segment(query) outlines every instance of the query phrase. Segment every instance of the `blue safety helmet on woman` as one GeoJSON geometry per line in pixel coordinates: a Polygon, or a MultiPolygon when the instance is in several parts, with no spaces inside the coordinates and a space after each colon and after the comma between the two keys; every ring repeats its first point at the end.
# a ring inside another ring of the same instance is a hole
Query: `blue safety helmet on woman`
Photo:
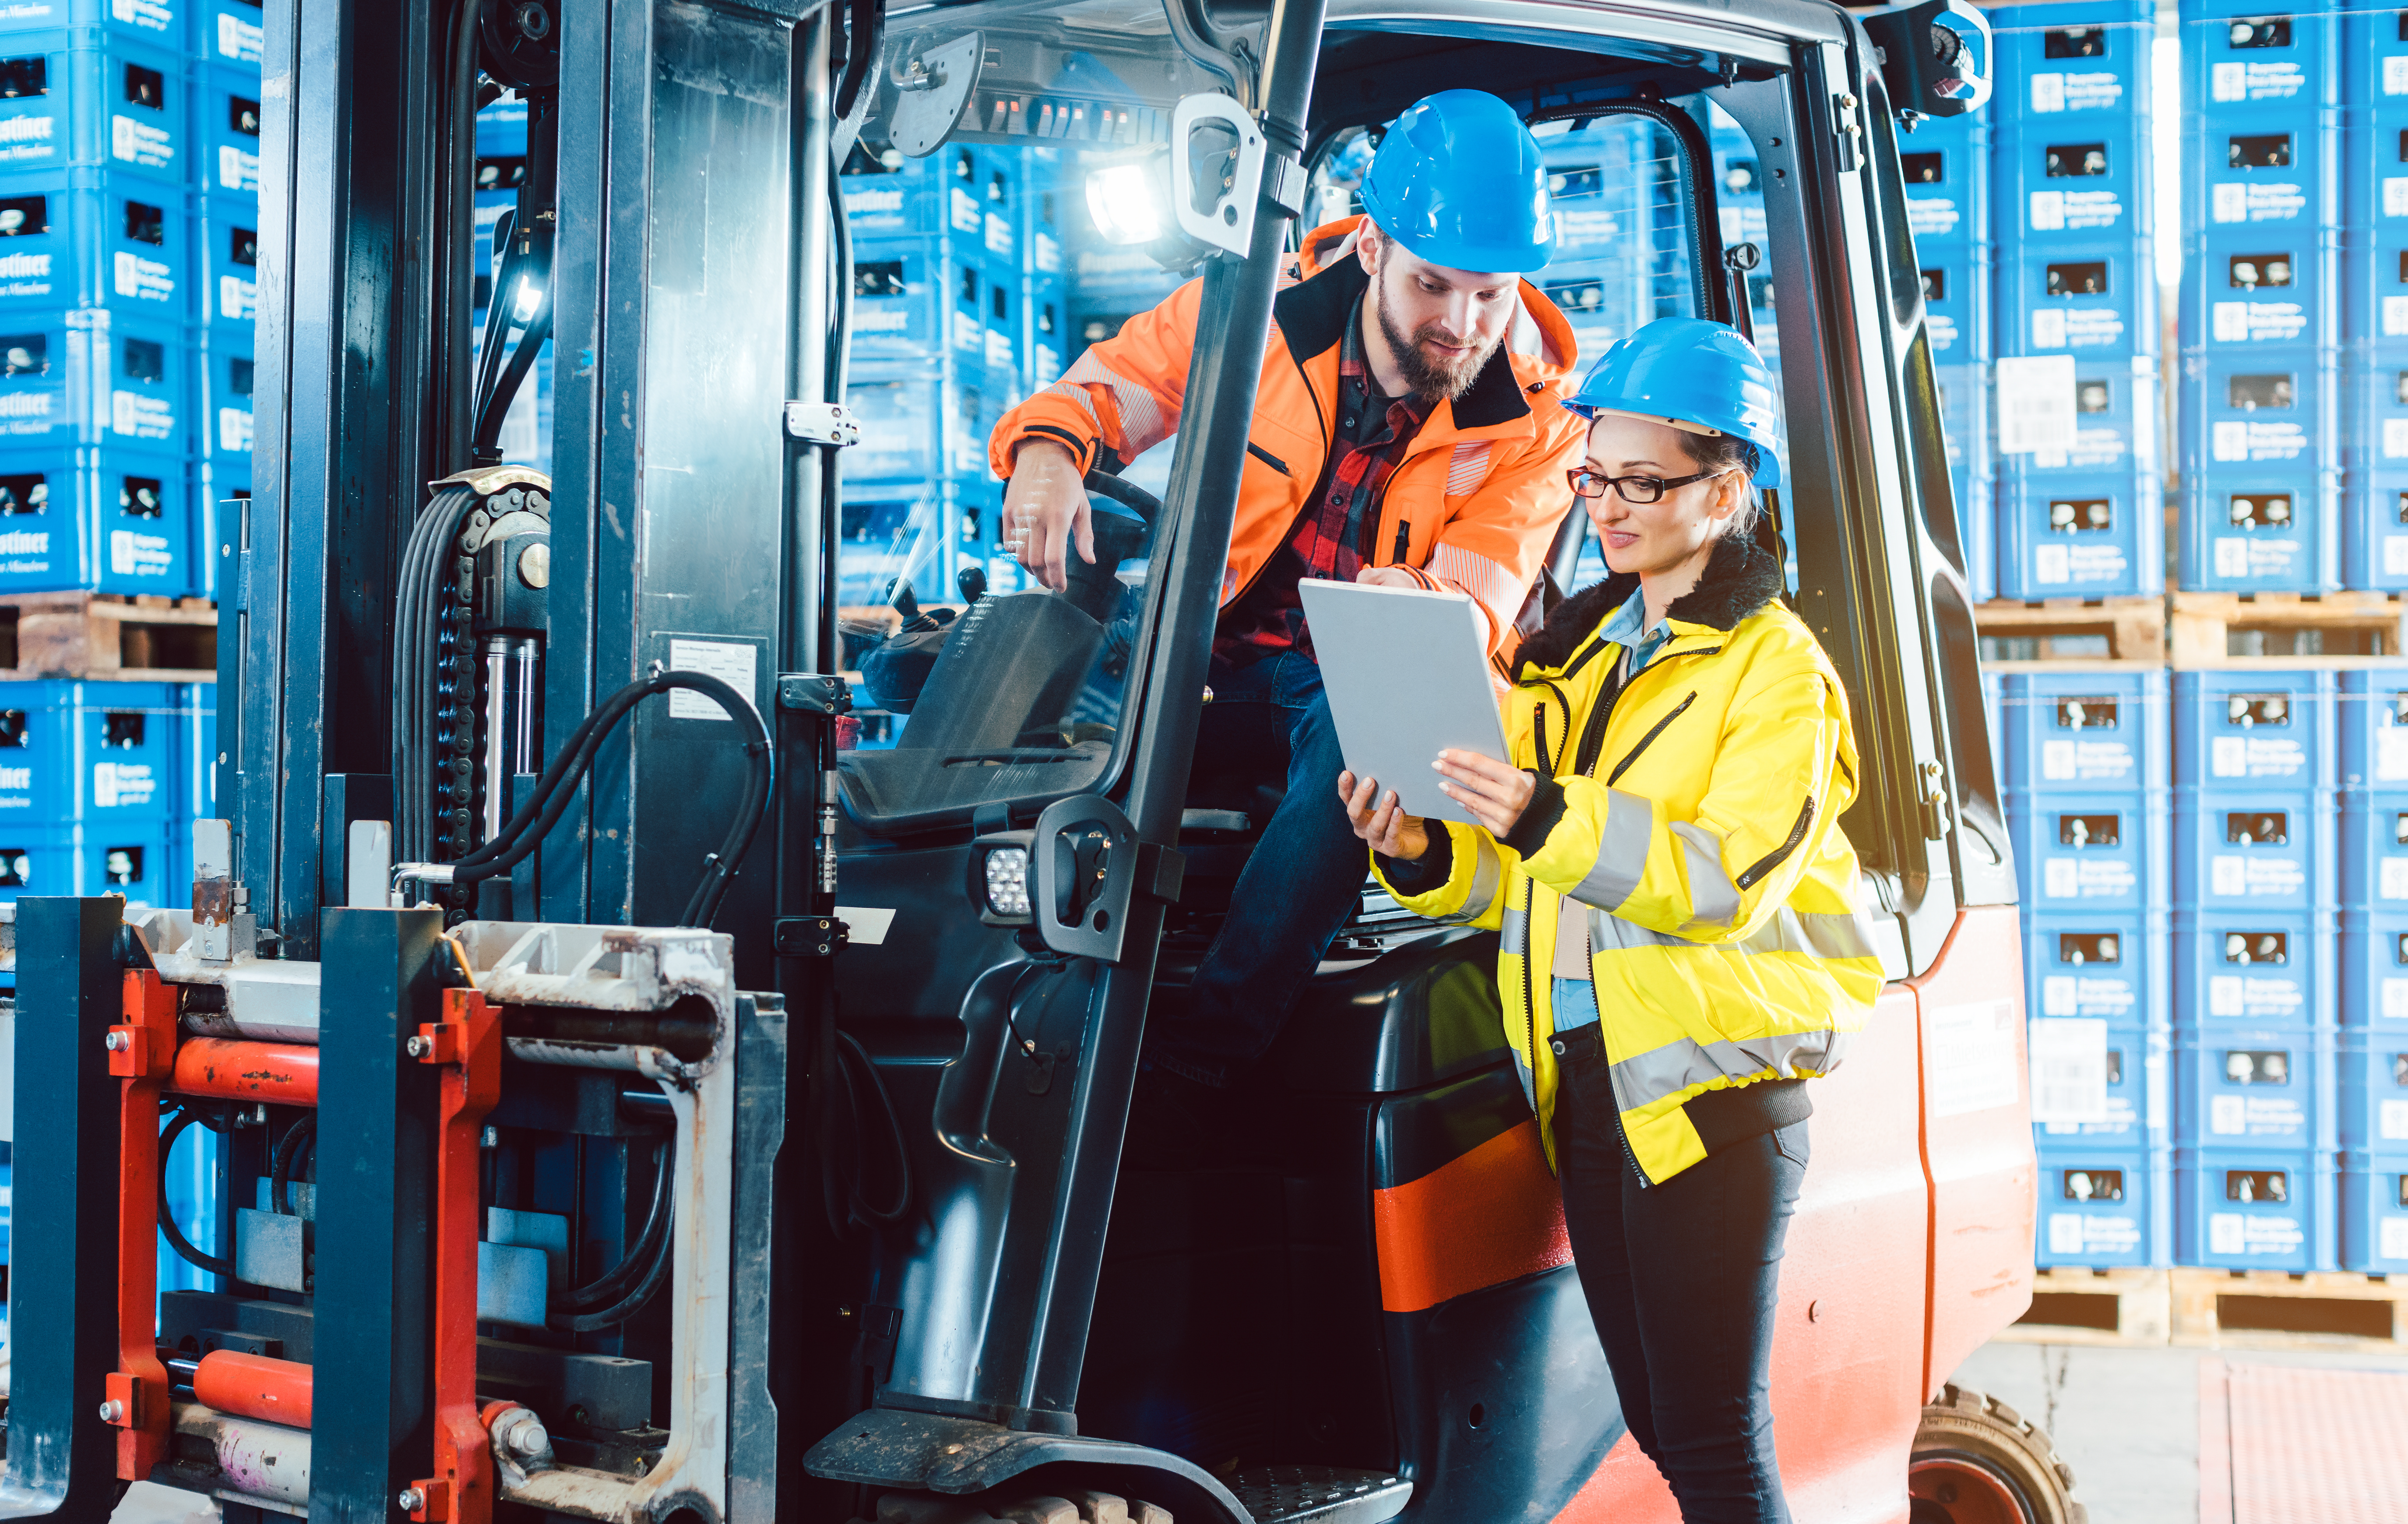
{"type": "Polygon", "coordinates": [[[1627,414],[1693,433],[1732,436],[1755,447],[1759,460],[1752,474],[1756,485],[1779,487],[1777,399],[1770,374],[1756,348],[1732,326],[1703,318],[1663,318],[1648,323],[1606,349],[1563,406],[1587,418],[1604,412],[1627,414]]]}
{"type": "Polygon", "coordinates": [[[1505,101],[1484,92],[1458,88],[1426,96],[1403,112],[1383,136],[1359,190],[1364,209],[1382,232],[1416,256],[1433,265],[1479,273],[1526,273],[1544,268],[1552,256],[1554,237],[1546,166],[1535,137],[1505,101]]]}

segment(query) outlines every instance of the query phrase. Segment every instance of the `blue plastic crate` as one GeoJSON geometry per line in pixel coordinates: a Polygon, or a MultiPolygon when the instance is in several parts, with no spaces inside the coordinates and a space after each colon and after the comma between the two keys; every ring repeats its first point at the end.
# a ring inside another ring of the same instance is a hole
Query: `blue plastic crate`
{"type": "Polygon", "coordinates": [[[2166,1265],[2170,1260],[2172,1229],[2172,1168],[2164,1151],[2119,1148],[2093,1143],[2044,1138],[2039,1141],[2039,1192],[2036,1262],[2042,1267],[2103,1268],[2166,1265]]]}
{"type": "Polygon", "coordinates": [[[1993,108],[1958,117],[1924,119],[1899,137],[1898,146],[1906,189],[1908,223],[1919,253],[1928,264],[1934,254],[1982,265],[1991,240],[1989,186],[1992,171],[1993,108]]]}
{"type": "Polygon", "coordinates": [[[2053,472],[2039,481],[2028,475],[2004,475],[1998,490],[1999,587],[2001,597],[2033,600],[2060,597],[2093,597],[2154,594],[2163,589],[2162,495],[2147,476],[2128,472],[2053,472]]]}
{"type": "Polygon", "coordinates": [[[2344,1270],[2372,1274],[2408,1273],[2408,1151],[2373,1152],[2352,1150],[2341,1155],[2338,1181],[2340,1225],[2340,1264],[2344,1270]]]}
{"type": "Polygon", "coordinates": [[[45,680],[0,683],[0,821],[51,826],[78,823],[112,827],[128,821],[165,821],[181,812],[178,737],[182,698],[172,684],[45,680]]]}
{"type": "Polygon", "coordinates": [[[2146,251],[2126,242],[2100,248],[2014,254],[2002,251],[1996,280],[1998,312],[1997,352],[2005,356],[2071,352],[2080,360],[2153,353],[2158,348],[2157,275],[2146,251]]]}
{"type": "Polygon", "coordinates": [[[199,7],[200,35],[194,39],[200,52],[215,65],[226,67],[247,67],[256,74],[261,67],[264,37],[264,7],[245,0],[208,0],[199,7]]]}
{"type": "Polygon", "coordinates": [[[2028,995],[2033,1018],[2082,1018],[2106,1021],[2112,1031],[2165,1028],[2172,1014],[2172,944],[2169,915],[2157,911],[2068,915],[2028,908],[2025,918],[2028,995]]]}
{"type": "Polygon", "coordinates": [[[186,462],[124,450],[73,450],[0,452],[0,590],[18,592],[84,589],[186,597],[194,585],[193,485],[186,462]]]}
{"type": "Polygon", "coordinates": [[[2094,1119],[2035,1121],[2034,1137],[2042,1147],[2161,1149],[2168,1146],[2171,1106],[2169,1092],[2171,1036],[2166,1028],[2120,1025],[2095,1017],[2034,1016],[2029,1030],[2035,1117],[2060,1114],[2071,1107],[2048,1102],[2071,1100],[2055,1093],[2059,1083],[2087,1082],[2091,1075],[2057,1075],[2045,1051],[2060,1033],[2083,1047],[2103,1050],[2106,1108],[2104,1115],[2094,1119]]]}
{"type": "Polygon", "coordinates": [[[198,247],[203,321],[248,336],[255,332],[257,313],[258,208],[255,199],[237,196],[204,195],[200,202],[198,247]]]}
{"type": "Polygon", "coordinates": [[[2177,1264],[2299,1272],[2333,1269],[2338,1263],[2336,1156],[2311,1150],[2178,1148],[2174,1151],[2175,1258],[2177,1264]]]}
{"type": "Polygon", "coordinates": [[[221,572],[231,568],[234,544],[238,540],[251,494],[251,474],[246,458],[227,457],[205,464],[198,469],[192,507],[193,537],[192,577],[188,584],[190,596],[217,598],[221,572]]]}
{"type": "Polygon", "coordinates": [[[1935,366],[1933,371],[1942,414],[1943,438],[1960,531],[1970,590],[1978,602],[1997,596],[1995,510],[1996,490],[1988,366],[1975,364],[1935,366]]]}
{"type": "Polygon", "coordinates": [[[181,184],[190,171],[189,81],[182,45],[163,49],[114,36],[94,46],[89,34],[49,29],[0,38],[0,169],[101,166],[181,184]]]}
{"type": "Polygon", "coordinates": [[[1942,244],[1928,249],[1918,244],[1917,252],[1924,295],[1927,330],[1935,365],[1956,366],[1980,363],[1993,352],[1988,327],[1990,299],[1988,262],[1971,257],[1960,249],[1942,244]]]}
{"type": "Polygon", "coordinates": [[[168,835],[165,823],[128,823],[117,825],[87,825],[0,827],[0,903],[12,903],[23,895],[122,895],[133,904],[153,908],[179,902],[167,895],[168,835]]]}
{"type": "Polygon", "coordinates": [[[2408,1154],[2408,1028],[2378,1030],[2360,1026],[2344,1028],[2338,1036],[2338,1142],[2344,1149],[2379,1150],[2408,1154]]]}
{"type": "Polygon", "coordinates": [[[2173,1024],[2177,1031],[2308,1027],[2332,1024],[2339,973],[2335,918],[2330,912],[2203,911],[2178,906],[2172,913],[2173,1024]]]}
{"type": "Polygon", "coordinates": [[[2180,574],[2183,585],[2196,590],[2251,592],[2321,592],[2339,586],[2339,470],[2326,466],[2287,470],[2232,467],[2218,471],[2189,469],[2191,434],[2186,440],[2180,574]]]}
{"type": "Polygon", "coordinates": [[[2173,777],[2175,784],[2291,793],[2332,788],[2336,784],[2338,688],[2333,672],[2302,669],[2175,671],[2172,678],[2173,726],[2173,777]]]}
{"type": "Polygon", "coordinates": [[[2318,227],[2330,218],[2335,124],[2329,116],[2340,86],[2338,7],[2329,4],[2295,4],[2279,13],[2250,9],[2245,0],[2211,0],[2183,6],[2185,226],[2197,229],[2295,220],[2318,227]]]}
{"type": "Polygon", "coordinates": [[[2027,913],[2053,913],[2161,910],[2168,905],[2170,858],[2164,790],[2138,790],[2087,793],[2051,789],[2043,794],[2011,786],[2006,792],[2008,826],[2027,913]]]}
{"type": "Polygon", "coordinates": [[[2235,1028],[2180,1032],[2174,1047],[2175,1143],[2179,1147],[2326,1150],[2338,1146],[2335,1035],[2327,1028],[2235,1028]]]}
{"type": "Polygon", "coordinates": [[[2182,343],[2186,352],[2237,359],[2272,348],[2329,349],[2339,338],[2335,264],[2322,247],[2326,233],[2308,224],[2244,233],[2218,234],[2187,248],[2183,280],[2182,343]]]}
{"type": "Polygon", "coordinates": [[[2000,698],[2006,786],[2028,789],[2038,796],[2072,791],[2160,790],[2172,783],[2169,674],[2161,669],[2091,669],[2058,668],[2002,674],[2000,698]]]}
{"type": "Polygon", "coordinates": [[[2152,0],[2125,0],[2121,3],[2037,5],[1997,7],[1988,11],[1997,52],[2000,129],[1995,152],[2000,239],[2058,241],[2070,238],[2128,237],[2148,224],[2152,171],[2147,125],[2154,105],[2152,52],[2156,25],[2152,0]]]}
{"type": "Polygon", "coordinates": [[[2408,156],[2400,152],[2399,131],[2408,125],[2408,27],[2395,8],[2349,9],[2343,16],[2341,99],[2344,107],[2342,192],[2344,225],[2368,230],[2392,220],[2408,221],[2408,156]]]}
{"type": "Polygon", "coordinates": [[[222,68],[204,64],[195,73],[191,91],[194,119],[191,140],[197,150],[196,176],[211,194],[256,197],[259,191],[262,115],[260,73],[255,69],[222,68]]]}
{"type": "Polygon", "coordinates": [[[2186,426],[2196,431],[2197,444],[2184,468],[2210,475],[2221,483],[2239,472],[2294,472],[2334,457],[2339,397],[2332,369],[2315,350],[2286,349],[2236,360],[2218,358],[2199,363],[2186,381],[2186,426]]]}
{"type": "Polygon", "coordinates": [[[2338,904],[2337,810],[2330,791],[2303,794],[2194,788],[2177,784],[2174,790],[2172,870],[2175,899],[2211,912],[2271,910],[2305,911],[2334,908],[2338,904]]]}
{"type": "Polygon", "coordinates": [[[954,297],[939,243],[904,238],[863,238],[855,244],[853,352],[861,359],[929,357],[941,352],[947,341],[948,313],[954,297]]]}
{"type": "Polygon", "coordinates": [[[2378,793],[2346,792],[2342,795],[2338,828],[2340,878],[2339,903],[2357,911],[2408,913],[2408,789],[2378,793]]]}
{"type": "Polygon", "coordinates": [[[102,170],[81,169],[10,174],[0,187],[0,312],[105,306],[180,323],[193,309],[195,280],[194,224],[186,194],[175,189],[102,170]]]}
{"type": "Polygon", "coordinates": [[[198,376],[185,325],[93,308],[61,311],[0,313],[0,445],[21,447],[91,445],[181,453],[189,447],[195,416],[193,395],[198,376]]]}
{"type": "MultiPolygon", "coordinates": [[[[176,734],[179,763],[181,817],[186,821],[223,818],[218,804],[218,742],[217,685],[204,681],[181,685],[176,734]]],[[[179,853],[190,842],[179,841],[179,853]]]]}
{"type": "Polygon", "coordinates": [[[2339,1022],[2344,1026],[2408,1034],[2408,910],[2368,909],[2355,903],[2341,914],[2338,946],[2340,971],[2339,1022]]]}
{"type": "Polygon", "coordinates": [[[0,8],[0,50],[14,35],[67,28],[102,32],[113,40],[122,39],[165,50],[181,50],[191,46],[195,5],[193,0],[14,0],[0,8]]]}
{"type": "Polygon", "coordinates": [[[2160,418],[2158,362],[2153,355],[2136,355],[2121,361],[2078,360],[2074,381],[2076,435],[2070,450],[2017,453],[2000,456],[2000,472],[2003,481],[2043,484],[2070,473],[2128,472],[2159,495],[2160,453],[2158,447],[2160,418]]]}
{"type": "MultiPolygon", "coordinates": [[[[2345,421],[2342,433],[2347,467],[2343,502],[2343,581],[2348,587],[2389,591],[2408,590],[2408,341],[2385,341],[2355,344],[2344,378],[2345,421]]],[[[2408,302],[2398,315],[2403,329],[2408,329],[2408,302]]]]}
{"type": "Polygon", "coordinates": [[[247,472],[252,447],[254,363],[250,346],[231,339],[210,341],[199,357],[202,373],[200,403],[206,436],[205,452],[211,459],[233,459],[247,472]]]}

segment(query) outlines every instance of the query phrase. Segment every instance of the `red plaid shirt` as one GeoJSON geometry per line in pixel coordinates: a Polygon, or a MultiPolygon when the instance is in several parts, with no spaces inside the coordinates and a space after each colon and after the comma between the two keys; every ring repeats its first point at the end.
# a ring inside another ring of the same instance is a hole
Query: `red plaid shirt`
{"type": "Polygon", "coordinates": [[[1223,611],[1217,623],[1213,654],[1222,660],[1243,664],[1289,648],[1312,656],[1297,583],[1304,576],[1350,582],[1378,554],[1369,539],[1376,531],[1382,493],[1426,416],[1413,399],[1383,397],[1374,387],[1363,349],[1359,309],[1341,347],[1334,447],[1321,481],[1287,539],[1243,595],[1223,611]]]}

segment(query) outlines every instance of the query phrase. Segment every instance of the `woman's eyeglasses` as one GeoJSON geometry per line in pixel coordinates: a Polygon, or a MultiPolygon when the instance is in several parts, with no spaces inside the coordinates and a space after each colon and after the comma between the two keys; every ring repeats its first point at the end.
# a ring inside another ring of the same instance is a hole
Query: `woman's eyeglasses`
{"type": "Polygon", "coordinates": [[[1702,472],[1673,479],[1637,475],[1611,478],[1583,467],[1567,470],[1567,477],[1575,496],[1584,499],[1603,498],[1609,490],[1618,490],[1624,500],[1634,505],[1651,504],[1659,500],[1666,491],[1714,478],[1725,473],[1728,468],[1702,472]]]}

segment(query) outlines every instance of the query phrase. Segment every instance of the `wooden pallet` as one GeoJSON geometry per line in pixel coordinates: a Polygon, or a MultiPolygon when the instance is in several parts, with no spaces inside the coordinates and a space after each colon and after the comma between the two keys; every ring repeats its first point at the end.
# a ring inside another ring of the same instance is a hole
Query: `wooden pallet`
{"type": "Polygon", "coordinates": [[[2408,1277],[2393,1280],[2353,1272],[2329,1272],[2294,1274],[2267,1271],[2234,1272],[2209,1268],[2179,1268],[2169,1272],[2172,1343],[2179,1345],[2285,1349],[2348,1348],[2408,1351],[2408,1277]]]}
{"type": "Polygon", "coordinates": [[[2161,666],[2166,657],[2164,600],[2157,597],[2123,597],[2094,600],[2062,598],[2032,603],[2000,599],[1974,606],[1977,627],[1981,636],[2033,639],[2040,642],[2042,658],[2051,656],[2050,642],[2065,637],[2106,635],[2113,659],[2161,666]]]}
{"type": "Polygon", "coordinates": [[[2032,1305],[2017,1322],[1993,1337],[2004,1343],[2137,1347],[2165,1345],[2170,1338],[2170,1292],[2167,1270],[2118,1268],[2099,1271],[2057,1268],[2038,1270],[2034,1274],[2032,1305]]]}
{"type": "Polygon", "coordinates": [[[208,600],[65,592],[0,596],[0,679],[60,678],[168,682],[214,682],[216,677],[218,611],[208,600]]]}
{"type": "Polygon", "coordinates": [[[2244,594],[2179,591],[2170,595],[2169,630],[2172,662],[2176,668],[2213,669],[2296,666],[2305,657],[2399,660],[2407,649],[2407,605],[2381,592],[2351,591],[2321,594],[2244,594]],[[2291,648],[2299,634],[2315,632],[2322,649],[2302,654],[2294,649],[2260,655],[2235,654],[2235,636],[2259,631],[2272,639],[2268,643],[2291,648]]]}

